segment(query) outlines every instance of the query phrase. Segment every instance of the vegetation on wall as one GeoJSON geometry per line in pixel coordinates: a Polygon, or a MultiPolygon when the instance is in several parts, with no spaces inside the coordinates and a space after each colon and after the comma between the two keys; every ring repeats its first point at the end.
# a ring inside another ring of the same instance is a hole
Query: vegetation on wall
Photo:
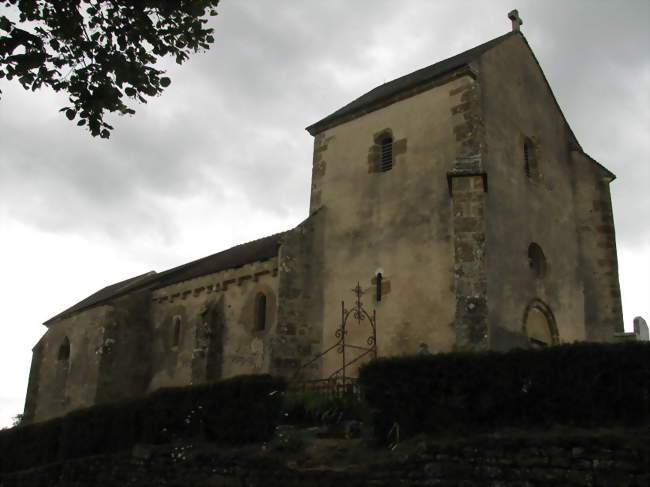
{"type": "Polygon", "coordinates": [[[397,427],[402,437],[422,433],[468,433],[506,427],[543,427],[554,424],[593,427],[613,425],[629,426],[649,423],[650,417],[650,343],[635,342],[622,344],[583,343],[553,347],[541,350],[514,350],[509,352],[457,353],[389,358],[371,362],[361,369],[360,380],[371,415],[376,437],[385,441],[397,427]]]}
{"type": "Polygon", "coordinates": [[[289,451],[293,445],[289,434],[274,438],[273,432],[291,432],[295,425],[319,425],[330,429],[350,423],[360,427],[359,418],[374,432],[375,439],[396,445],[401,439],[421,433],[457,436],[513,428],[528,431],[554,425],[576,426],[582,428],[650,426],[650,342],[620,344],[583,344],[564,345],[541,350],[515,350],[505,353],[490,352],[408,356],[376,360],[361,368],[360,382],[365,403],[355,402],[352,397],[338,398],[310,393],[283,395],[286,385],[284,379],[263,375],[242,376],[203,385],[159,390],[141,399],[78,410],[63,417],[0,432],[0,472],[9,472],[69,459],[127,450],[140,443],[157,445],[191,441],[231,445],[278,440],[281,451],[289,451]]]}
{"type": "Polygon", "coordinates": [[[279,422],[281,410],[281,393],[286,387],[285,380],[265,375],[248,375],[197,386],[161,389],[141,399],[92,407],[71,412],[65,416],[39,423],[18,427],[0,432],[0,472],[7,472],[67,459],[115,452],[127,449],[138,443],[157,444],[197,438],[215,443],[238,444],[268,440],[279,422]]]}
{"type": "Polygon", "coordinates": [[[317,392],[305,392],[286,395],[283,402],[283,422],[294,425],[307,425],[330,426],[339,424],[347,420],[360,419],[366,415],[364,405],[353,397],[328,395],[317,392]]]}

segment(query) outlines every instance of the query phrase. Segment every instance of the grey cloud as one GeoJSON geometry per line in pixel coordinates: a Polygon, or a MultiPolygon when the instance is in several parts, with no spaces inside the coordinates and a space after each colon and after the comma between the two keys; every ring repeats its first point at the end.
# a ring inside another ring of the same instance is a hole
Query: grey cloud
{"type": "MultiPolygon", "coordinates": [[[[612,186],[619,247],[632,256],[650,241],[650,193],[645,189],[650,178],[650,110],[648,104],[650,25],[650,3],[646,0],[516,0],[395,1],[381,0],[222,0],[215,26],[215,45],[209,52],[196,55],[180,68],[171,61],[162,62],[173,82],[162,96],[138,107],[135,117],[115,118],[115,131],[109,141],[94,139],[55,112],[66,100],[43,92],[18,96],[13,84],[0,79],[0,228],[10,218],[36,230],[29,242],[38,241],[39,231],[62,234],[61,242],[83,241],[81,248],[93,249],[127,277],[152,269],[161,270],[215,252],[245,239],[285,229],[306,216],[313,141],[303,129],[376,86],[503,34],[511,28],[506,13],[516,5],[524,20],[523,31],[539,60],[569,122],[586,151],[619,176],[612,186]]],[[[39,320],[22,309],[13,311],[9,302],[9,316],[23,333],[39,320]]],[[[47,284],[71,288],[64,275],[53,277],[44,258],[38,270],[47,284]]],[[[16,400],[0,400],[6,416],[19,410],[25,391],[14,388],[16,400]]],[[[12,255],[22,272],[33,267],[34,257],[28,245],[24,255],[12,255]]],[[[94,290],[94,285],[57,305],[50,303],[52,314],[94,290]]],[[[98,275],[102,257],[65,263],[77,277],[79,262],[94,262],[98,275]]],[[[623,295],[639,283],[633,279],[624,284],[623,295]]],[[[17,365],[27,371],[30,362],[27,357],[17,365]]],[[[17,276],[8,275],[6,281],[15,285],[17,276]]],[[[28,344],[12,348],[29,350],[28,344]]],[[[3,354],[9,365],[12,354],[3,354]]]]}
{"type": "MultiPolygon", "coordinates": [[[[30,150],[23,152],[25,144],[7,144],[0,163],[3,175],[0,185],[4,194],[14,198],[3,198],[1,204],[8,205],[5,211],[15,218],[23,218],[38,227],[55,232],[104,233],[117,238],[141,229],[163,235],[169,233],[168,223],[158,217],[156,197],[160,195],[183,196],[202,183],[197,174],[194,180],[183,172],[183,153],[172,144],[164,151],[159,144],[147,147],[144,138],[130,146],[128,136],[116,135],[116,139],[122,138],[122,144],[95,140],[90,141],[77,137],[68,141],[62,130],[45,131],[43,127],[30,143],[30,150]]],[[[10,140],[19,140],[25,136],[9,127],[4,133],[13,135],[10,140]]]]}
{"type": "Polygon", "coordinates": [[[650,169],[650,108],[647,91],[650,69],[650,54],[646,48],[650,43],[650,5],[646,2],[611,2],[596,1],[585,3],[568,2],[559,10],[540,10],[534,36],[541,40],[532,45],[571,126],[586,152],[618,175],[618,180],[611,185],[617,228],[617,239],[629,247],[636,247],[650,242],[650,227],[639,223],[650,221],[650,195],[645,191],[650,169]]]}
{"type": "MultiPolygon", "coordinates": [[[[0,122],[5,143],[0,158],[0,190],[12,198],[3,198],[4,209],[40,228],[83,234],[89,230],[115,238],[153,234],[168,239],[184,223],[165,217],[166,202],[202,197],[207,207],[216,208],[234,191],[250,205],[277,216],[305,213],[311,162],[311,137],[302,129],[379,84],[449,56],[508,31],[509,2],[433,2],[405,1],[398,7],[388,0],[314,2],[249,0],[245,2],[224,1],[214,25],[216,42],[212,50],[194,57],[181,67],[165,62],[173,83],[163,96],[137,108],[135,117],[115,120],[116,130],[109,142],[94,140],[78,129],[69,129],[66,119],[44,120],[37,114],[27,123],[0,122]]],[[[638,179],[628,177],[631,164],[641,164],[635,154],[649,150],[630,135],[647,133],[647,108],[637,106],[638,77],[648,70],[648,55],[643,47],[648,35],[647,2],[627,2],[628,10],[610,2],[522,2],[520,6],[525,32],[572,127],[588,153],[619,174],[618,185],[630,188],[614,201],[618,208],[638,208],[647,216],[648,200],[638,179]],[[626,117],[639,128],[624,127],[626,117]]],[[[639,231],[632,218],[619,218],[619,236],[628,240],[647,238],[646,230],[639,231]]]]}

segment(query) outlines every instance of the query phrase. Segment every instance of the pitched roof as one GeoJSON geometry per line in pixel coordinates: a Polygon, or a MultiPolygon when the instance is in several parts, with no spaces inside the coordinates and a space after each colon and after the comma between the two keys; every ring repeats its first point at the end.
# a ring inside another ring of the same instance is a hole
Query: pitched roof
{"type": "Polygon", "coordinates": [[[391,81],[377,87],[305,129],[313,136],[325,129],[347,120],[357,114],[367,113],[383,106],[386,101],[406,91],[410,90],[466,65],[478,57],[483,53],[516,33],[508,31],[508,33],[454,56],[391,81]]]}
{"type": "Polygon", "coordinates": [[[74,305],[44,322],[46,325],[56,320],[70,315],[74,313],[101,303],[108,300],[113,297],[120,295],[144,285],[154,280],[156,275],[155,270],[150,272],[130,278],[120,282],[107,286],[91,295],[74,305]]]}
{"type": "Polygon", "coordinates": [[[571,148],[582,152],[582,148],[568,122],[533,51],[524,35],[520,32],[512,31],[459,54],[386,83],[377,87],[319,121],[305,128],[311,135],[315,135],[327,129],[367,113],[381,108],[394,101],[400,96],[454,71],[470,63],[486,52],[512,36],[519,35],[529,50],[540,71],[551,96],[565,123],[566,128],[569,132],[571,148]]]}
{"type": "Polygon", "coordinates": [[[49,319],[44,324],[46,325],[77,312],[106,302],[135,290],[145,288],[154,289],[224,270],[236,268],[252,262],[267,260],[277,255],[283,232],[239,245],[218,253],[193,261],[159,273],[153,271],[110,285],[91,295],[71,307],[49,319]]]}
{"type": "Polygon", "coordinates": [[[226,250],[168,270],[158,274],[156,288],[191,279],[204,275],[228,269],[236,268],[252,262],[267,260],[277,255],[282,236],[287,232],[282,232],[230,248],[226,250]]]}

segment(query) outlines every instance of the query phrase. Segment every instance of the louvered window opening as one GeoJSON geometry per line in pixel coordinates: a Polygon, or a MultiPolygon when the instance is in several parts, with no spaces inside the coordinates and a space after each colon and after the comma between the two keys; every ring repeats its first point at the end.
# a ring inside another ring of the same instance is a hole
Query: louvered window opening
{"type": "Polygon", "coordinates": [[[385,137],[381,142],[381,151],[379,168],[380,172],[388,171],[392,169],[393,161],[393,140],[389,137],[385,137]]]}

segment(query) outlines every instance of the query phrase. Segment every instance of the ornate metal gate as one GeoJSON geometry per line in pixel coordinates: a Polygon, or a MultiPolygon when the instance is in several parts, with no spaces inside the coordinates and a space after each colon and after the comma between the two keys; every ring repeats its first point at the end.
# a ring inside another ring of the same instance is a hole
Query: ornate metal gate
{"type": "Polygon", "coordinates": [[[377,356],[376,321],[376,312],[373,308],[372,315],[365,310],[361,298],[364,293],[358,282],[356,287],[352,290],[355,295],[355,300],[351,308],[347,309],[343,300],[341,304],[341,326],[335,331],[336,343],[303,365],[297,373],[334,350],[342,356],[341,366],[326,378],[320,381],[307,381],[310,382],[322,382],[333,385],[335,392],[341,387],[346,393],[357,379],[349,376],[349,367],[365,357],[371,356],[374,360],[377,356]],[[370,327],[369,333],[363,345],[348,343],[349,326],[362,326],[367,321],[370,327]],[[358,351],[355,357],[351,359],[350,350],[358,351]]]}

